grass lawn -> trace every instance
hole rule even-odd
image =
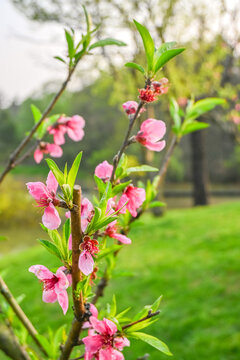
[[[208,207],[170,211],[162,218],[144,217],[131,232],[132,246],[126,246],[119,255],[118,269],[135,273],[133,277],[118,277],[112,281],[106,292],[106,298],[101,300],[101,305],[110,300],[114,291],[121,311],[131,304],[134,313],[147,304],[151,304],[159,295],[163,293],[162,311],[159,321],[146,331],[166,342],[173,353],[176,360],[239,360],[240,356],[240,222],[240,203],[236,202]],[[22,306],[40,332],[46,332],[49,325],[57,327],[64,323],[60,307],[55,304],[44,304],[41,300],[41,287],[35,277],[27,271],[28,267],[33,264],[43,264],[50,267],[55,267],[54,259],[38,246],[28,250],[2,258],[0,262],[0,270],[7,269],[6,280],[14,295],[26,294]],[[132,340],[132,346],[124,352],[126,360],[135,360],[146,353],[151,354],[150,359],[159,360],[168,358],[144,343]],[[72,318],[70,309],[67,315],[67,320]]]

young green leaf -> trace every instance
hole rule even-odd
[[[62,57],[58,56],[54,56],[54,58],[66,64],[66,62]]]
[[[37,107],[33,104],[31,104],[31,110],[34,118],[34,122],[37,123],[39,123],[37,122],[41,119],[42,115],[42,114],[38,107]]]
[[[170,113],[174,123],[174,127],[179,133],[181,126],[181,117],[179,113],[179,106],[176,100],[172,97],[170,100]]]
[[[149,32],[146,27],[142,25],[135,20],[134,19],[135,26],[136,24],[137,29],[140,34],[142,38],[143,44],[144,46],[147,59],[148,67],[148,71],[151,71],[153,66],[154,48],[154,42]]]
[[[189,119],[191,118],[192,120],[209,111],[213,109],[218,105],[223,105],[225,102],[225,100],[220,98],[205,98],[207,99],[200,100],[188,107],[187,111],[186,118]]]
[[[107,184],[106,183],[105,184],[103,180],[99,178],[95,175],[94,176],[94,177],[96,184],[98,188],[100,198],[101,198],[106,189]]]
[[[148,165],[140,165],[142,166],[131,167],[126,169],[126,174],[127,176],[132,173],[135,172],[155,172],[159,171],[159,169]]]
[[[89,50],[91,50],[98,47],[102,47],[112,45],[122,46],[126,46],[126,43],[122,42],[122,41],[111,38],[107,38],[103,40],[100,40],[96,42],[91,45],[90,44]]]
[[[150,203],[148,207],[151,208],[159,207],[163,207],[166,206],[166,203],[158,201],[154,201]]]
[[[172,354],[169,349],[167,345],[163,342],[155,337],[151,336],[151,335],[139,332],[133,332],[132,334],[131,332],[131,337],[138,339],[147,343],[153,347],[157,349],[167,355],[172,356]]]
[[[112,197],[113,197],[126,188],[131,182],[131,180],[130,180],[127,182],[121,183],[115,186],[112,190]]]
[[[124,65],[127,67],[133,68],[139,71],[144,74],[145,72],[144,68],[140,65],[136,63],[130,62],[129,62]]]
[[[87,11],[85,6],[83,5],[82,5],[84,12],[85,17],[87,26],[87,33],[90,33],[91,23],[91,18]]]
[[[60,259],[62,259],[62,258],[61,254],[59,250],[55,244],[47,240],[45,240],[39,239],[39,242],[51,253],[55,255]]]
[[[79,168],[82,156],[82,152],[80,152],[76,157],[69,172],[68,177],[68,184],[69,184],[71,189],[73,190],[73,189],[77,175]]]
[[[185,50],[185,48],[180,48],[178,49],[174,49],[168,50],[162,54],[160,56],[156,61],[153,70],[154,74],[155,74],[171,59],[179,54]]]
[[[74,49],[74,41],[72,36],[65,28],[65,36],[67,41],[68,47],[68,54],[70,59],[72,59],[74,55],[75,50]]]
[[[168,50],[172,49],[177,43],[174,41],[172,42],[167,42],[162,44],[155,52],[154,57],[156,63],[156,58],[157,60],[160,56],[162,54]]]
[[[48,158],[46,159],[45,159],[50,169],[53,173],[56,179],[60,186],[62,186],[64,183],[64,175],[53,160]]]
[[[101,249],[99,253],[98,253],[96,261],[99,261],[103,259],[103,258],[111,253],[115,253],[113,252],[117,251],[122,248],[122,245],[115,244],[111,246],[106,248],[107,249],[102,250]]]
[[[195,131],[204,129],[210,126],[209,124],[202,122],[194,121],[192,122],[191,122],[185,125],[182,131],[181,130],[181,135],[185,135],[191,133]]]
[[[7,239],[7,237],[5,236],[0,236],[0,241],[6,241]]]

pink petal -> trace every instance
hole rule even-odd
[[[90,311],[92,315],[92,316],[97,318],[98,316],[98,311],[94,304],[90,304]]]
[[[162,141],[154,143],[152,143],[148,141],[147,140],[145,144],[144,145],[145,147],[152,151],[156,151],[159,152],[163,150],[165,148],[166,144],[165,140]]]
[[[68,278],[67,277],[63,271],[62,268],[62,267],[57,270],[56,275],[58,279],[58,281],[55,285],[55,289],[56,293],[59,293],[68,288],[69,284]]]
[[[90,253],[85,250],[81,252],[79,259],[79,269],[87,276],[93,272],[94,262],[92,257]]]
[[[114,340],[114,346],[121,351],[122,351],[125,346],[130,346],[130,341],[125,337],[116,337]]]
[[[108,329],[105,322],[103,321],[101,321],[96,318],[92,316],[90,318],[90,322],[94,330],[96,330],[98,333],[103,334],[108,334]]]
[[[63,291],[57,294],[57,299],[59,303],[62,308],[64,315],[65,315],[68,309],[68,295],[66,290],[64,291]]]
[[[62,148],[58,145],[54,144],[47,144],[47,150],[51,156],[56,157],[60,157],[62,156],[63,152]]]
[[[70,234],[68,243],[69,249],[70,250],[72,250],[72,234]]]
[[[114,349],[112,351],[112,360],[124,360],[124,357],[122,353]]]
[[[60,127],[59,129],[55,131],[54,136],[54,143],[57,145],[63,145],[65,143],[65,139],[64,136],[65,132],[66,132],[62,126],[61,125],[61,129]]]
[[[50,290],[46,291],[44,290],[43,292],[42,299],[44,302],[49,303],[53,303],[57,301],[57,295],[54,290]]]
[[[80,128],[72,129],[68,127],[67,129],[67,133],[70,138],[74,141],[78,141],[82,140],[82,139],[84,136],[84,131]]]
[[[72,212],[68,211],[65,213],[65,216],[67,219],[71,218],[71,213]]]
[[[127,209],[127,204],[129,201],[129,199],[126,194],[123,194],[120,198],[116,208],[116,212],[117,211],[120,209],[122,209],[118,212],[121,214],[125,214]]]
[[[36,163],[40,163],[43,158],[43,154],[41,150],[38,148],[37,148],[34,153],[34,159]]]
[[[116,239],[122,243],[125,244],[131,244],[131,239],[125,236],[125,235],[114,233],[114,235],[112,237]]]
[[[36,277],[40,280],[49,279],[51,279],[54,275],[49,269],[42,265],[34,265],[29,268],[29,272],[30,272],[34,273]]]
[[[104,161],[98,165],[97,166],[95,170],[95,175],[100,178],[102,179],[109,180],[112,174],[113,168],[114,167],[110,164],[106,160]]]
[[[89,352],[95,353],[101,348],[103,344],[102,337],[101,335],[93,335],[83,338],[82,340],[85,346],[86,351]]]
[[[56,194],[58,186],[58,183],[55,177],[52,172],[53,171],[49,171],[48,176],[46,182],[47,187],[49,191],[54,193],[55,194]]]
[[[103,321],[105,324],[107,330],[107,334],[112,335],[114,335],[117,331],[117,327],[113,321],[112,323],[112,321],[105,318],[104,317]]]
[[[47,200],[49,196],[49,193],[47,187],[41,182],[29,182],[26,184],[30,194],[36,201],[38,201],[42,199],[46,199]]]
[[[164,122],[160,120],[152,119],[151,118],[146,120],[141,124],[140,131],[141,132],[143,132],[143,136],[147,138],[147,140],[151,141],[152,142],[156,142],[164,136],[166,132],[166,126]]]
[[[109,347],[105,349],[101,349],[99,352],[99,360],[111,360],[113,359],[112,354],[112,349],[113,351],[112,347]]]
[[[56,229],[60,226],[61,222],[61,220],[58,213],[56,209],[52,203],[50,203],[48,207],[45,208],[44,213],[42,219],[43,224],[49,229],[52,230]]]

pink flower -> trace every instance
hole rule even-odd
[[[140,130],[136,136],[136,141],[140,143],[150,150],[155,151],[162,151],[165,146],[166,145],[165,140],[162,141],[158,141],[165,135],[166,129],[165,123],[163,121],[159,120],[151,119],[152,118],[145,120],[141,125]]]
[[[111,238],[117,239],[119,241],[124,244],[131,244],[131,239],[122,234],[117,233],[117,229],[116,222],[115,220],[114,222],[107,226],[106,230],[105,231],[105,235],[109,236]]]
[[[133,185],[129,185],[124,191],[124,192],[119,201],[117,205],[117,210],[122,209],[118,212],[123,213],[125,213],[127,208],[130,213],[134,217],[138,216],[137,215],[137,211],[136,210],[142,205],[146,198],[146,196],[145,189],[141,188],[134,187]],[[123,205],[127,204],[126,205],[126,206]]]
[[[86,198],[83,198],[81,205],[81,225],[82,231],[83,233],[86,229],[94,214],[94,208],[91,202],[85,197]],[[70,211],[69,211],[65,213],[66,218],[70,218],[71,216],[71,215]]]
[[[28,188],[30,195],[34,198],[39,207],[45,208],[44,213],[42,219],[43,224],[49,229],[52,230],[56,229],[60,226],[61,220],[55,206],[59,205],[59,201],[56,197],[56,193],[58,185],[57,181],[52,172],[50,171],[47,178],[46,185],[41,182],[29,182],[26,184]]]
[[[94,261],[92,257],[92,256],[96,256],[94,255],[99,252],[98,245],[98,241],[96,240],[91,240],[89,236],[85,236],[83,242],[82,244],[81,242],[80,249],[82,250],[79,259],[79,268],[82,272],[84,274],[87,276],[93,272],[94,265]]]
[[[43,158],[43,155],[46,154],[50,154],[50,156],[55,157],[61,157],[63,153],[62,149],[59,145],[46,143],[44,142],[40,142],[39,146],[37,148],[34,153],[34,159],[36,163],[40,163]]]
[[[129,115],[137,113],[136,112],[138,107],[138,103],[135,101],[128,101],[126,102],[122,105],[122,106],[126,113],[127,114]],[[140,113],[144,112],[145,111],[147,110],[143,108],[141,108]]]
[[[109,181],[111,177],[113,169],[113,166],[110,164],[106,160],[104,161],[98,165],[97,166],[95,170],[95,175],[104,181]]]
[[[85,345],[85,360],[90,360],[94,358],[100,360],[124,360],[124,356],[121,352],[125,346],[129,346],[130,344],[129,340],[125,337],[116,337],[117,330],[117,326],[111,321],[105,318],[101,321],[92,316],[90,320],[92,327],[95,331],[91,331],[88,336],[82,339],[82,340]]]
[[[151,86],[155,93],[155,94],[160,95],[164,94],[168,92],[168,86],[167,86],[169,81],[168,80],[167,78],[163,78],[158,81],[156,81],[152,82]]]
[[[30,272],[34,273],[37,277],[43,284],[43,294],[42,298],[44,302],[49,303],[53,303],[58,301],[63,311],[64,315],[66,314],[68,307],[68,297],[66,289],[69,287],[69,282],[67,277],[63,271],[62,267],[57,270],[56,274],[54,274],[43,265],[34,265],[29,268]]]
[[[89,309],[93,317],[98,318],[98,311],[96,307],[94,306],[96,305],[91,304],[90,305]],[[89,321],[88,321],[84,322],[84,323],[82,328],[84,329],[91,328],[91,325]]]
[[[54,136],[54,140],[55,144],[60,145],[65,144],[65,140],[64,136],[66,132],[70,138],[75,141],[81,141],[84,135],[84,131],[83,129],[85,125],[85,121],[82,117],[78,115],[75,115],[70,118],[71,117],[63,117],[63,116],[59,118],[57,124],[48,128],[48,132]]]
[[[145,88],[143,89],[139,89],[139,99],[143,101],[144,102],[151,103],[149,102],[153,102],[158,99],[157,98],[155,91],[150,88],[150,86],[147,86],[145,90]]]

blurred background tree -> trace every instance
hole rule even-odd
[[[85,152],[85,160],[83,169],[94,168],[96,164],[104,159],[110,160],[119,143],[127,121],[121,110],[121,103],[127,100],[135,100],[138,94],[137,89],[143,86],[136,71],[122,67],[126,60],[143,63],[143,54],[140,46],[140,40],[132,23],[133,16],[149,27],[154,37],[164,42],[174,39],[188,49],[179,57],[168,64],[161,75],[169,78],[171,84],[168,96],[174,96],[183,104],[186,98],[193,96],[198,99],[210,96],[218,96],[227,98],[228,102],[225,112],[216,110],[202,120],[210,122],[212,127],[205,131],[196,132],[184,140],[172,161],[167,181],[191,181],[193,185],[194,204],[208,204],[208,183],[231,182],[238,180],[238,171],[229,158],[235,159],[238,152],[234,150],[236,143],[235,128],[229,118],[229,114],[239,96],[240,88],[239,52],[240,34],[239,28],[240,12],[238,1],[213,1],[173,0],[160,1],[156,0],[134,0],[130,2],[113,0],[94,0],[85,2],[95,24],[101,24],[98,37],[116,35],[129,44],[126,48],[117,49],[99,48],[99,56],[88,58],[83,67],[78,73],[80,91],[66,93],[62,100],[56,108],[56,112],[69,114],[80,113],[87,121],[88,138],[79,144],[66,143],[63,162],[69,158],[80,146]],[[54,22],[80,29],[83,23],[82,0],[46,0],[11,0],[14,5],[28,18],[39,23]],[[49,97],[49,86],[46,86],[36,98],[26,100],[17,106],[14,104],[2,112],[1,117],[9,116],[8,127],[13,126],[12,137],[8,142],[7,151],[11,150],[15,141],[27,130],[32,119],[29,106],[33,102],[42,109]],[[147,113],[147,117],[154,117],[170,123],[167,97],[165,96]],[[159,166],[159,155],[145,152],[139,154],[145,161]],[[107,133],[111,133],[111,143],[104,144]],[[131,154],[136,159],[141,147]],[[2,135],[6,120],[0,122]],[[94,64],[95,72],[88,71]],[[89,95],[94,101],[89,104]],[[1,155],[2,162],[7,152]],[[122,121],[118,122],[118,117],[122,117]],[[110,69],[111,76],[107,75]],[[100,147],[106,150],[99,151]]]

